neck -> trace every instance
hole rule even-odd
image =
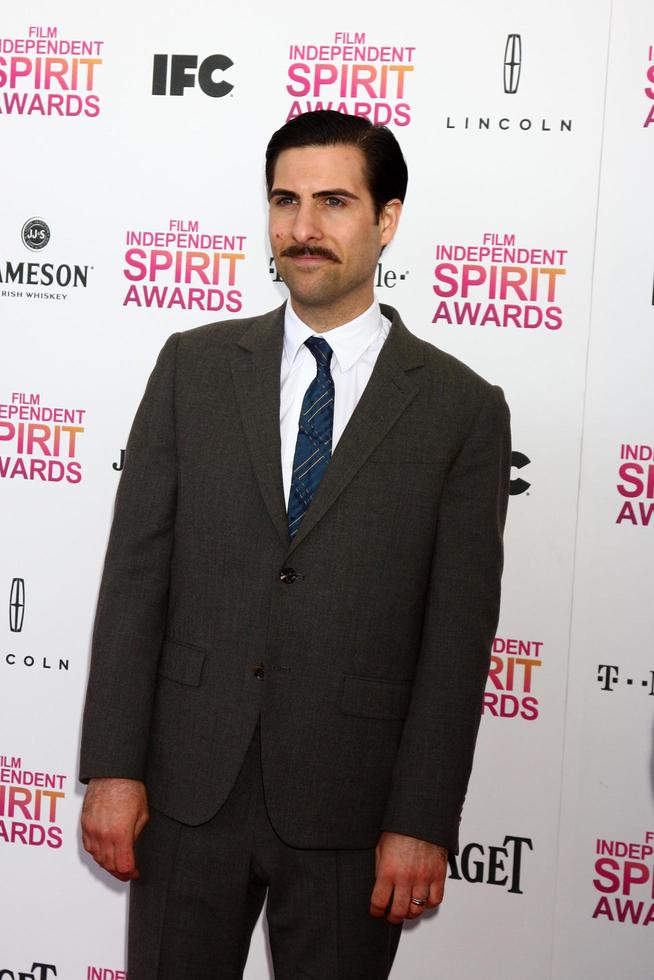
[[[354,303],[352,299],[344,298],[341,302],[323,306],[305,305],[291,295],[292,308],[300,319],[309,327],[316,332],[321,333],[342,325],[355,319],[367,310],[372,304],[374,300],[374,293],[371,285],[368,296],[358,298]]]

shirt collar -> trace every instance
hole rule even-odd
[[[353,320],[322,333],[318,333],[312,330],[299,318],[293,309],[290,298],[286,303],[284,325],[284,352],[288,365],[292,366],[299,351],[308,337],[313,336],[323,337],[330,345],[341,372],[349,370],[359,359],[378,335],[382,323],[380,305],[375,299],[369,308]]]

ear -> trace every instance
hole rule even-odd
[[[402,210],[402,202],[398,199],[392,199],[383,206],[380,222],[381,233],[380,238],[380,244],[383,246],[387,245],[393,238],[397,229]]]

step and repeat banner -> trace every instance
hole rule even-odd
[[[319,107],[360,114],[394,129],[406,156],[411,179],[399,233],[378,264],[377,298],[398,308],[409,328],[503,387],[512,411],[514,451],[502,614],[494,644],[476,760],[461,827],[461,853],[451,860],[444,904],[405,929],[392,976],[409,980],[579,980],[645,980],[652,975],[654,915],[654,561],[654,14],[647,0],[553,0],[548,4],[472,0],[424,5],[412,0],[384,11],[371,1],[330,3],[327,11],[255,1],[242,11],[194,0],[182,8],[165,0],[113,5],[99,12],[78,0],[5,9],[0,19],[0,169],[4,191],[0,227],[0,479],[1,507],[0,758],[0,979],[120,980],[126,976],[125,927],[127,887],[98,870],[81,848],[78,825],[83,789],[76,780],[79,731],[99,578],[129,426],[158,352],[169,334],[212,321],[265,312],[286,297],[267,244],[263,157],[268,138],[288,117]],[[253,933],[247,980],[271,978],[263,920]]]

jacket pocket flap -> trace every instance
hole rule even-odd
[[[159,675],[182,684],[193,686],[199,686],[204,662],[206,655],[206,651],[170,639],[166,639],[163,646],[158,668]]]
[[[400,719],[405,717],[410,699],[411,681],[396,681],[364,677],[353,675],[345,675],[341,707],[342,711],[347,714],[384,719]]]

